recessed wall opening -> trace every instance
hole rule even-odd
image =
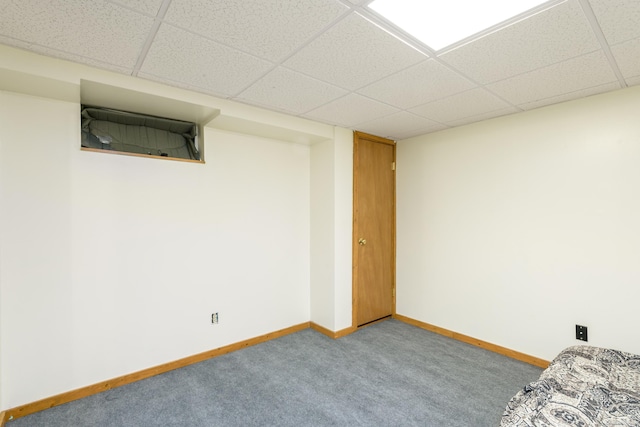
[[[94,106],[81,105],[81,144],[83,148],[103,150],[118,153],[132,154],[201,161],[198,127],[196,123]]]
[[[112,85],[94,81],[81,79],[80,83],[81,149],[87,151],[123,154],[131,156],[156,158],[201,163],[205,163],[204,127],[220,114],[220,110],[197,100],[168,97],[152,88],[143,91],[129,87]]]

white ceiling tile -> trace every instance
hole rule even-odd
[[[404,36],[383,23],[373,24],[361,16],[369,0],[0,0],[0,43],[47,55],[196,91],[351,128],[366,127],[366,131],[399,139],[525,109],[530,109],[617,89],[621,84],[601,53],[609,48],[627,85],[640,85],[640,0],[549,0],[552,7],[432,59],[401,41]],[[148,40],[151,47],[139,71],[135,69]],[[167,5],[159,31],[153,23]],[[417,124],[411,114],[419,115],[430,126]]]
[[[149,75],[223,94],[235,94],[248,86],[271,68],[272,64],[255,57],[219,44],[204,38],[164,23],[160,28],[144,62],[140,70],[140,76]]]
[[[2,44],[48,56],[79,63],[102,69],[124,74],[131,74],[133,66],[124,67],[84,57],[71,53],[41,46],[18,40],[8,38],[0,35],[0,44]]]
[[[399,111],[398,109],[353,93],[331,102],[304,115],[309,118],[323,122],[334,123],[349,128],[355,127],[355,125],[380,118],[394,113]]]
[[[620,70],[625,78],[640,76],[640,38],[627,41],[611,47],[611,50],[615,58]]]
[[[346,95],[347,91],[312,78],[281,67],[278,67],[239,95],[238,100],[262,106],[269,106],[295,114],[305,113],[327,103],[332,100]]]
[[[476,85],[440,64],[432,59],[428,60],[392,75],[359,90],[358,93],[387,103],[401,108],[406,109],[455,94],[470,89]]]
[[[424,129],[414,130],[415,131],[400,132],[396,135],[395,139],[397,141],[410,138],[440,131],[449,128],[449,126],[443,125],[438,124]]]
[[[441,56],[443,60],[480,83],[485,84],[497,81],[600,49],[600,46],[591,27],[577,1],[570,0],[463,46]]]
[[[2,2],[0,17],[0,34],[18,41],[25,41],[32,45],[50,49],[50,52],[64,52],[72,54],[79,58],[85,58],[132,69],[136,62],[147,35],[153,23],[153,19],[105,1],[96,0],[91,2],[90,8],[84,0],[53,0],[45,2],[32,0],[28,1]]]
[[[363,123],[357,125],[357,129],[371,134],[391,139],[395,139],[396,135],[403,135],[408,132],[413,132],[430,128],[441,127],[441,125],[430,120],[405,111],[402,111],[391,115]]]
[[[636,76],[638,77],[634,77],[626,79],[626,83],[630,86],[640,85],[640,76]]]
[[[351,14],[326,32],[284,63],[285,66],[327,82],[347,89],[354,90],[408,67],[425,59],[425,56],[375,25],[356,14]]]
[[[617,81],[608,61],[601,50],[593,53],[585,55],[498,82],[487,86],[487,88],[510,102],[517,105],[545,99]]]
[[[521,111],[514,107],[508,107],[489,112],[460,119],[453,120],[445,122],[448,125],[454,127],[482,121],[507,115],[516,113]]]
[[[196,86],[182,81],[178,81],[172,80],[168,78],[160,77],[152,74],[142,73],[138,73],[137,77],[155,82],[164,84],[170,86],[197,92],[222,98],[230,99],[228,94],[218,91],[212,88],[204,88],[200,86]]]
[[[164,0],[109,0],[113,3],[120,4],[124,6],[135,10],[155,17],[157,14]]]
[[[165,21],[205,36],[228,46],[271,60],[278,60],[288,55],[349,9],[334,0],[273,0],[269,1],[259,0],[219,0],[215,1],[205,0],[173,0],[165,17]]]
[[[614,90],[620,89],[620,84],[616,82],[606,84],[593,87],[586,89],[568,93],[557,96],[518,105],[518,107],[524,110],[529,110],[545,106],[573,100]]]
[[[531,110],[545,106],[587,97],[587,96],[596,95],[600,93],[609,92],[613,90],[620,89],[620,85],[618,82],[614,82],[577,91],[539,100],[518,105],[518,107],[524,110]]]
[[[640,6],[640,1],[636,0],[590,0],[591,6],[598,20],[601,29],[610,44],[617,44],[631,39],[640,37]]]
[[[487,91],[481,88],[477,88],[465,92],[410,109],[411,112],[441,123],[445,123],[495,111],[504,109],[510,107],[507,103],[501,100]]]

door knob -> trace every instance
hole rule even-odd
[[[362,246],[366,245],[366,240],[364,238],[360,238],[358,241],[358,244]]]

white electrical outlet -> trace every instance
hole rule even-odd
[[[219,323],[219,317],[218,312],[214,312],[216,313],[212,313],[211,318],[211,322],[212,324],[216,324]]]

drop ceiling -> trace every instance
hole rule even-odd
[[[397,140],[640,84],[640,0],[554,0],[489,30],[437,52],[412,38],[368,9],[364,0],[0,0],[0,44],[3,44],[252,105]]]

